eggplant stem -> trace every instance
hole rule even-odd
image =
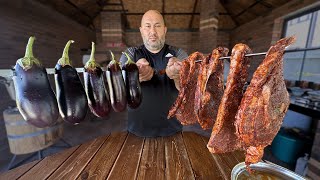
[[[34,63],[39,66],[41,65],[40,61],[34,57],[33,52],[33,45],[35,38],[34,36],[31,36],[28,41],[28,43],[26,47],[25,55],[24,57],[17,60],[17,63],[25,70],[26,70],[30,69],[33,65],[33,63]]]
[[[109,50],[111,54],[112,60],[113,61],[115,61],[115,57],[112,51],[110,50]]]
[[[127,61],[126,64],[131,64],[131,63],[135,64],[135,63],[126,52],[121,52],[127,57]]]
[[[73,40],[69,40],[66,45],[63,52],[62,57],[64,58],[68,58],[69,60],[69,53],[68,55],[70,45],[72,45],[70,44],[75,42]]]
[[[26,48],[25,55],[24,57],[28,58],[32,58],[34,57],[33,52],[33,45],[35,38],[34,36],[31,36],[28,41],[27,47]]]
[[[90,57],[89,61],[95,61],[94,55],[95,51],[95,44],[96,43],[92,42],[92,48]]]
[[[115,59],[115,57],[112,51],[110,50],[109,50],[111,54],[112,58],[112,59],[109,64],[119,64],[121,67],[121,63]]]
[[[94,70],[96,67],[100,67],[100,65],[96,62],[94,57],[95,49],[95,44],[96,43],[92,42],[92,48],[90,57],[88,61],[85,65],[85,69],[90,69]]]
[[[69,58],[69,53],[68,55],[70,45],[72,45],[70,44],[75,42],[73,40],[69,40],[65,46],[62,56],[58,61],[58,64],[62,65],[60,66],[70,65],[71,67],[71,60]]]

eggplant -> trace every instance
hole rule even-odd
[[[83,86],[76,69],[72,67],[71,62],[69,58],[68,52],[69,50],[70,44],[74,42],[73,40],[69,40],[64,49],[62,56],[58,61],[55,67],[55,79],[57,98],[60,114],[64,121],[68,122],[75,125],[83,121],[87,113],[88,106],[86,94]]]
[[[104,74],[100,66],[95,60],[94,55],[95,49],[94,42],[92,42],[92,46],[91,55],[89,60],[86,64],[84,68],[84,81],[85,89],[87,96],[89,107],[91,111],[95,116],[100,117],[106,117],[110,112],[112,107],[111,106],[109,94],[107,89],[105,86],[105,82]]]
[[[139,78],[139,70],[137,66],[134,61],[131,60],[127,53],[123,52],[124,56],[125,54],[127,58],[127,61],[123,67],[123,69],[125,73],[125,81],[127,98],[127,102],[129,107],[133,109],[136,109],[141,104],[142,98],[142,92],[140,83]]]
[[[126,92],[126,90],[121,68],[120,65],[119,61],[115,61],[114,54],[110,51],[111,52],[112,60],[108,65],[106,73],[107,80],[109,88],[111,104],[114,111],[117,112],[121,112],[125,110],[127,105]]]
[[[32,50],[35,37],[30,37],[26,49],[25,56],[22,58],[17,60],[15,67],[15,72],[13,78],[14,85],[15,89],[16,99],[16,103],[19,110],[24,119],[29,123],[37,127],[42,128],[55,125],[57,122],[59,115],[58,105],[52,88],[49,82],[48,76],[45,68],[41,64],[39,60],[33,56],[33,50]]]

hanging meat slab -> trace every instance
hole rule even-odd
[[[180,124],[186,125],[193,124],[197,122],[197,118],[194,112],[194,103],[195,93],[197,82],[197,80],[200,68],[200,63],[196,63],[196,60],[201,60],[205,59],[203,54],[199,52],[195,52],[188,57],[188,59],[184,60],[181,68],[180,77],[180,90],[177,98],[175,102],[169,111],[168,118],[168,119],[173,117],[174,116],[182,123]]]
[[[207,146],[210,152],[215,153],[221,153],[230,152],[238,149],[240,144],[238,139],[235,134],[236,130],[234,125],[235,117],[243,95],[243,89],[248,76],[249,58],[244,56],[247,54],[252,53],[251,49],[247,45],[243,44],[236,44],[232,50],[230,62],[230,69],[227,80],[226,87],[221,102],[219,106],[217,118],[213,128],[211,136]]]
[[[289,96],[285,84],[283,74],[283,56],[285,48],[295,42],[295,37],[290,37],[279,40],[274,46],[271,46],[265,58],[255,72],[248,88],[244,95],[240,106],[236,116],[235,126],[236,128],[236,134],[240,141],[242,146],[246,151],[246,164],[256,163],[260,161],[263,155],[263,151],[266,146],[271,144],[272,141],[279,130],[286,112],[290,103]]]
[[[200,125],[204,129],[208,129],[213,127],[213,124],[216,119],[218,110],[223,94],[223,76],[224,64],[223,60],[218,59],[223,56],[227,56],[229,50],[227,48],[219,47],[212,51],[212,54],[207,57],[201,62],[201,66],[199,71],[198,80],[196,87],[195,98],[195,114]]]

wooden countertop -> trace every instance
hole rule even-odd
[[[0,179],[48,179],[117,179],[121,180],[140,179],[150,179],[154,180],[169,179],[230,179],[232,168],[237,164],[244,161],[244,156],[243,152],[237,151],[231,153],[219,154],[211,154],[206,147],[206,145],[209,139],[192,132],[183,132],[169,137],[149,138],[142,138],[126,132],[114,133],[98,138],[86,143],[63,151],[38,161],[35,161],[19,167],[0,175]]]

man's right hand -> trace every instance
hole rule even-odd
[[[139,59],[136,63],[137,67],[138,65],[139,73],[139,81],[141,82],[145,81],[149,81],[153,76],[154,72],[153,68],[149,65],[149,62],[144,58]]]

